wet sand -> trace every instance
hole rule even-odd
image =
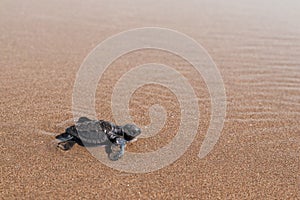
[[[0,128],[1,171],[0,192],[0,199],[18,199],[97,198],[114,199],[118,198],[135,199],[298,199],[300,187],[299,170],[300,140],[300,25],[300,4],[296,1],[283,2],[277,1],[190,1],[179,3],[168,1],[157,3],[146,1],[122,1],[115,3],[108,1],[13,1],[1,1],[0,12],[0,113],[1,117]],[[117,171],[106,166],[93,157],[85,148],[77,145],[69,152],[58,151],[52,144],[54,136],[50,134],[63,132],[72,117],[72,92],[76,74],[84,58],[97,44],[112,35],[129,29],[148,26],[164,27],[177,30],[186,34],[193,38],[207,50],[219,68],[224,81],[227,97],[227,113],[223,131],[219,140],[212,151],[203,160],[197,157],[200,147],[209,124],[211,106],[208,92],[201,76],[197,75],[189,64],[174,55],[153,50],[148,50],[125,55],[114,62],[99,83],[96,97],[98,118],[113,120],[110,104],[110,96],[113,86],[121,75],[132,67],[149,62],[163,63],[177,69],[187,76],[199,99],[199,108],[201,112],[198,133],[194,141],[182,157],[172,164],[160,170],[145,174],[133,174]],[[146,125],[149,121],[147,107],[158,102],[166,108],[168,119],[165,127],[156,138],[141,139],[126,149],[133,152],[144,152],[156,150],[170,141],[176,131],[180,113],[174,95],[164,88],[150,85],[138,90],[132,98],[130,106],[132,115],[136,123]]]

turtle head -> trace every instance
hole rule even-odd
[[[127,124],[123,126],[122,129],[124,133],[124,139],[128,141],[132,140],[133,139],[139,135],[141,134],[141,129],[135,125],[133,124]]]

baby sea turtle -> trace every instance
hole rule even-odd
[[[92,120],[86,117],[81,117],[74,125],[67,128],[64,133],[61,134],[55,137],[58,141],[57,147],[64,150],[68,150],[72,148],[76,142],[77,143],[83,145],[107,145],[110,147],[109,158],[112,160],[117,160],[124,155],[125,147],[127,143],[135,140],[137,136],[141,134],[141,130],[136,125],[132,124],[127,124],[123,126],[118,126],[110,122],[102,120]]]

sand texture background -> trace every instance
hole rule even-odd
[[[144,199],[299,199],[300,181],[299,177],[300,133],[300,5],[298,1],[242,0],[219,1],[215,0],[187,1],[127,1],[65,0],[42,1],[0,0],[0,142],[1,160],[0,199],[52,199],[63,198]],[[172,164],[160,170],[145,174],[131,174],[111,169],[97,160],[84,148],[77,145],[69,152],[63,152],[56,149],[51,142],[55,136],[46,133],[62,133],[72,118],[72,93],[76,74],[83,60],[96,45],[110,36],[129,29],[148,26],[164,27],[177,30],[186,34],[193,38],[207,50],[219,68],[224,81],[227,98],[227,113],[223,131],[219,140],[211,153],[202,160],[197,157],[200,147],[209,124],[210,116],[210,98],[205,84],[199,74],[194,73],[192,66],[176,56],[163,52],[152,50],[134,52],[117,59],[109,68],[99,83],[96,97],[98,118],[113,120],[110,105],[110,96],[113,86],[121,75],[134,66],[149,62],[163,63],[175,68],[185,74],[198,96],[201,115],[197,137],[182,157]],[[146,152],[160,148],[170,141],[176,132],[180,113],[176,99],[172,93],[164,88],[149,85],[136,91],[130,104],[131,114],[137,124],[149,124],[148,107],[157,102],[166,107],[168,119],[165,127],[157,137],[140,140],[128,147],[127,151]]]

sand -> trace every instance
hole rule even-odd
[[[188,1],[182,2],[164,1],[156,4],[151,1],[70,1],[34,1],[6,0],[0,2],[0,120],[1,179],[0,184],[0,199],[64,199],[68,198],[137,199],[298,199],[300,187],[299,170],[300,140],[300,44],[299,3],[295,1],[284,2],[278,1]],[[112,64],[99,84],[96,97],[98,117],[114,121],[110,105],[112,88],[122,73],[135,66],[149,62],[163,63],[182,71],[190,81],[199,99],[199,107],[201,114],[197,136],[184,155],[170,165],[157,171],[141,174],[121,172],[105,165],[92,156],[85,148],[77,145],[69,152],[58,151],[53,144],[54,134],[59,134],[72,122],[72,93],[77,71],[86,56],[96,45],[110,36],[129,29],[148,26],[164,27],[177,30],[192,37],[206,49],[220,70],[224,81],[227,98],[227,111],[224,126],[219,140],[212,151],[203,160],[197,157],[200,147],[209,124],[210,116],[210,103],[208,91],[201,77],[195,73],[190,65],[181,59],[168,53],[151,50],[136,52],[121,57]],[[175,96],[164,88],[149,85],[136,91],[131,103],[131,113],[136,123],[141,124],[150,123],[146,107],[157,102],[166,107],[168,119],[165,127],[157,137],[140,140],[128,147],[127,151],[138,152],[153,151],[164,146],[171,140],[178,127],[180,112]]]

